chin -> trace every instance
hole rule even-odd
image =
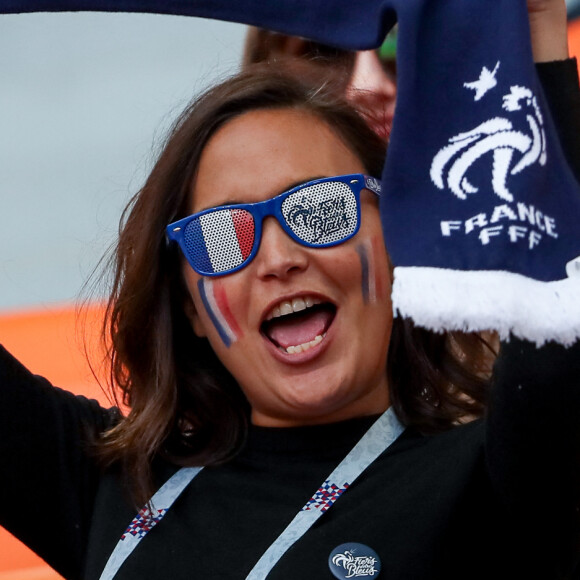
[[[314,398],[312,390],[309,392],[305,392],[303,397],[299,397],[293,396],[289,402],[294,416],[293,421],[297,424],[315,424],[328,423],[341,420],[352,415],[356,407],[352,400],[345,401],[344,394],[335,391],[323,393],[318,393]]]

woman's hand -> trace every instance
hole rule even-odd
[[[533,54],[535,62],[543,62],[567,59],[569,56],[567,30],[567,16],[565,0],[527,0]]]

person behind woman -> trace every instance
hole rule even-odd
[[[362,113],[369,125],[380,137],[386,140],[389,136],[395,110],[396,98],[396,28],[389,34],[379,49],[359,52],[340,49],[305,39],[262,29],[251,27],[247,32],[242,63],[242,68],[258,63],[265,62],[294,66],[298,62],[307,63],[310,67],[303,67],[302,74],[311,75],[316,78],[326,78],[335,83],[338,91],[344,92],[350,103]]]
[[[326,578],[350,561],[375,576],[379,557],[385,578],[566,578],[578,556],[580,344],[567,350],[552,344],[539,349],[516,339],[503,346],[491,389],[484,377],[485,346],[477,336],[428,333],[393,315],[390,300],[391,270],[379,220],[377,180],[384,157],[384,144],[333,90],[262,68],[247,72],[208,91],[177,122],[147,182],[126,211],[115,259],[115,280],[107,314],[112,379],[130,410],[126,417],[55,389],[0,349],[0,456],[5,474],[0,480],[0,521],[67,578],[242,578]],[[49,508],[50,530],[32,523]],[[486,418],[458,426],[467,414],[482,417]]]

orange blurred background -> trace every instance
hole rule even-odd
[[[578,18],[569,24],[569,32],[570,54],[577,57],[579,61],[579,71],[580,69],[580,18]]]
[[[74,306],[65,305],[58,307],[0,313],[0,342],[15,356],[33,372],[47,377],[55,385],[98,400],[105,406],[112,406],[93,374],[85,356],[85,345],[93,353],[100,353],[99,338],[103,309],[101,305],[90,305],[78,316]],[[0,526],[0,580],[57,580],[61,578],[40,559]],[[94,366],[98,364],[99,357],[95,356]]]
[[[110,402],[93,375],[84,354],[85,342],[90,352],[98,352],[100,325],[102,305],[89,306],[79,320],[74,306],[64,305],[59,307],[0,313],[0,342],[33,372],[47,377],[55,385],[98,400],[104,405],[110,406]],[[31,552],[2,528],[0,528],[0,580],[60,580],[60,576],[53,571],[38,557]],[[570,51],[580,59],[580,18],[569,25]]]

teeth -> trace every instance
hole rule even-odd
[[[306,351],[320,343],[326,335],[326,332],[322,335],[317,335],[312,341],[299,345],[286,347],[285,352],[288,354],[298,354]]]
[[[322,301],[314,297],[308,296],[302,298],[296,298],[291,301],[284,301],[275,306],[267,315],[266,320],[268,320],[304,310],[322,302]]]

